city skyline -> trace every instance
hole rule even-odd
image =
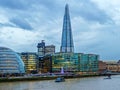
[[[38,0],[39,1],[29,0],[18,0],[20,1],[12,0],[0,0],[0,46],[8,47],[17,52],[36,51],[37,53],[37,45],[41,40],[45,40],[46,44],[51,45],[49,44],[53,44],[57,47],[56,48],[57,53],[60,49],[61,38],[62,32],[62,24],[64,12],[64,7],[66,3],[68,3],[70,8],[71,21],[72,25],[72,30],[74,38],[74,52],[99,54],[100,55],[100,59],[105,60],[119,60],[119,55],[120,51],[119,49],[120,41],[119,43],[120,33],[119,35],[120,29],[119,31],[120,25],[120,16],[119,18],[120,10],[120,1],[118,0],[111,1],[107,0],[106,1],[102,0],[75,0],[77,1],[71,0],[54,0],[52,1],[48,0],[44,1]]]

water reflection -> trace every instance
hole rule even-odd
[[[36,81],[22,82],[18,82],[0,83],[0,90],[120,90],[120,76],[112,76],[112,79],[102,79],[105,77],[101,77],[85,78],[69,79],[68,79],[64,82],[57,83],[53,81],[55,80],[43,81]]]

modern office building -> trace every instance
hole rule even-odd
[[[51,73],[52,71],[52,56],[50,55],[46,55],[43,57],[39,57],[39,69],[38,67],[39,73],[49,73],[47,72]]]
[[[57,53],[53,55],[52,58],[52,72],[60,72],[61,70],[61,66],[64,70],[64,72],[77,72],[81,74],[96,74],[98,71],[98,64],[99,56],[94,54],[90,54],[76,53]]]
[[[74,47],[72,34],[71,21],[70,22],[69,8],[67,3],[65,7],[65,12],[63,21],[63,25],[62,36],[61,43],[60,52],[67,53],[68,53],[71,52],[69,53],[74,52]]]
[[[97,74],[98,72],[98,67],[99,55],[93,54],[80,54],[80,74]]]
[[[37,67],[38,63],[37,65],[38,61],[38,58],[36,53],[32,52],[22,52],[21,55],[21,57],[25,65],[26,73],[36,73],[37,71],[38,65]]]
[[[42,40],[39,44],[38,42],[37,49],[38,47],[38,51],[37,54],[38,52],[38,57],[44,57],[46,55],[51,55],[55,53],[55,46],[53,45],[47,45],[46,47],[44,40]]]
[[[55,46],[53,45],[47,45],[46,47],[44,40],[43,39],[40,43],[39,42],[37,46],[38,50],[38,53],[37,51],[38,57],[38,64],[37,62],[38,70],[39,73],[44,73],[51,72],[52,66],[50,65],[52,65],[51,61],[52,63],[51,57],[55,52]]]
[[[17,75],[20,74],[24,74],[25,72],[25,67],[23,62],[19,55],[17,53],[10,49],[5,47],[0,47],[0,74],[4,75],[7,74],[12,75],[13,74]]]
[[[64,72],[71,72],[78,71],[78,58],[79,58],[78,54],[72,53],[57,53],[53,55],[52,58],[52,72],[60,72],[61,70],[62,67],[64,70]]]

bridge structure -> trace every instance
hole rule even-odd
[[[115,72],[108,70],[106,70],[102,72],[101,75],[120,75],[120,72]]]

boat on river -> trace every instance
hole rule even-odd
[[[111,77],[106,77],[108,78],[103,78],[106,79],[111,79]]]
[[[107,78],[103,78],[106,79],[111,79],[111,73],[110,75],[109,73]]]
[[[56,78],[55,82],[64,82],[65,81],[64,77],[60,77]]]

